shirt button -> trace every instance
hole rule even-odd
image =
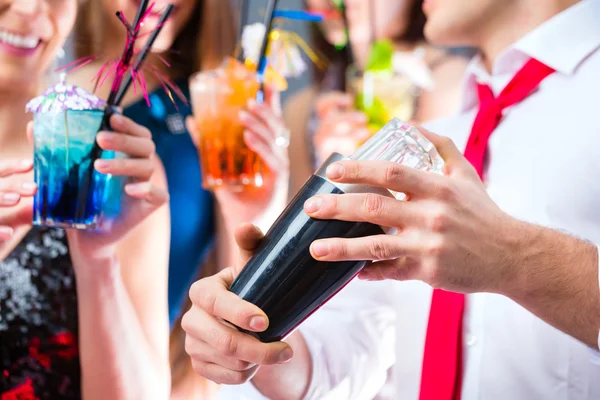
[[[477,339],[476,336],[469,334],[467,334],[466,337],[466,344],[468,347],[472,347],[473,346],[477,343]]]

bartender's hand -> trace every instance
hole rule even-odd
[[[262,233],[252,225],[246,224],[236,229],[236,240],[242,252],[242,259],[238,267],[230,267],[211,277],[200,280],[193,285],[190,291],[192,306],[182,319],[182,326],[187,335],[185,343],[186,351],[191,357],[194,370],[199,374],[219,384],[241,384],[251,379],[261,365],[269,365],[285,363],[293,357],[293,350],[288,344],[281,342],[265,344],[250,336],[240,332],[226,321],[249,331],[260,332],[266,329],[269,322],[264,312],[257,307],[243,300],[228,290],[241,269],[262,238]]]
[[[404,201],[373,194],[320,195],[309,199],[305,205],[305,211],[314,218],[353,221],[365,221],[382,226],[397,228],[399,233],[392,235],[377,235],[364,238],[348,239],[335,238],[313,242],[311,252],[316,259],[326,261],[357,260],[372,260],[379,261],[368,266],[360,275],[361,279],[374,280],[392,279],[399,280],[422,280],[432,286],[460,292],[488,291],[497,293],[519,275],[517,254],[526,241],[528,233],[525,225],[502,212],[489,196],[476,172],[450,139],[420,130],[435,145],[445,161],[445,177],[384,161],[351,161],[335,163],[327,169],[328,178],[335,182],[369,184],[408,194],[409,201]]]

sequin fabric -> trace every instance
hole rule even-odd
[[[77,346],[77,301],[74,274],[64,231],[60,230],[34,227],[8,257],[0,263],[0,400],[80,399],[80,370]]]

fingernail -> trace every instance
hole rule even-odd
[[[326,171],[328,178],[333,179],[338,179],[342,177],[345,171],[344,167],[338,163],[334,163],[328,167]]]
[[[245,111],[244,110],[240,110],[239,113],[239,118],[242,120],[247,120],[249,118],[249,114]]]
[[[33,162],[32,160],[23,160],[22,159],[21,164],[24,167],[28,167],[32,166]]]
[[[261,316],[255,316],[253,317],[252,317],[249,324],[250,328],[256,331],[261,332],[265,330],[267,326],[267,321],[265,317]]]
[[[148,192],[149,189],[151,185],[149,182],[142,182],[138,183],[133,183],[126,185],[126,190],[131,194],[142,194]]]
[[[113,114],[112,119],[112,124],[110,125],[120,125],[122,124],[124,120],[123,116],[122,116],[118,114]]]
[[[13,232],[13,229],[9,227],[1,226],[0,227],[0,236],[8,237],[12,236]]]
[[[20,195],[16,193],[6,193],[2,196],[5,201],[12,202],[17,201],[20,199]]]
[[[313,254],[317,257],[323,257],[329,254],[329,244],[320,242],[316,242],[311,245],[312,251]]]
[[[95,167],[99,169],[105,169],[109,167],[109,161],[100,159],[99,159],[95,161]]]
[[[255,99],[249,99],[248,103],[248,107],[251,108],[252,108],[256,107],[257,103]]]
[[[322,207],[323,201],[320,197],[314,197],[307,200],[304,205],[304,208],[307,213],[314,213],[316,212]]]
[[[293,352],[290,348],[286,348],[279,354],[278,358],[278,362],[281,364],[285,363],[291,360],[292,356],[293,356]]]
[[[26,182],[22,184],[22,188],[26,190],[32,190],[36,189],[37,185],[35,183],[31,182]]]

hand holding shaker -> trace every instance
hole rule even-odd
[[[255,254],[248,262],[232,285],[230,291],[262,309],[269,318],[269,326],[265,332],[245,332],[264,342],[280,341],[292,332],[309,316],[325,303],[354,278],[368,261],[324,262],[315,260],[310,254],[309,247],[316,240],[333,237],[354,238],[386,233],[387,228],[367,223],[330,220],[318,220],[308,217],[303,208],[305,201],[317,194],[374,193],[400,199],[405,196],[401,193],[393,193],[385,189],[362,185],[333,183],[327,179],[325,170],[331,164],[348,158],[334,152],[310,178],[283,212],[266,235]],[[415,128],[397,119],[392,119],[351,156],[351,160],[384,160],[435,173],[441,173],[443,161],[434,146]]]

